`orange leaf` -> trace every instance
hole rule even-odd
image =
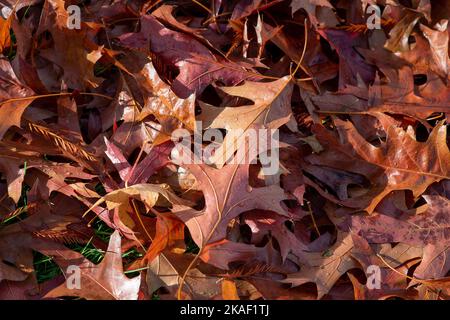
[[[240,300],[239,295],[238,295],[236,286],[233,280],[225,279],[222,282],[222,296],[224,300]]]
[[[4,20],[5,19],[0,19],[0,52],[3,52],[4,49],[7,48],[11,45],[10,32],[11,25],[13,14],[12,12],[8,19]]]

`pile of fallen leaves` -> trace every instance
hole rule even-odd
[[[123,0],[0,0],[0,299],[34,299],[68,297],[96,299],[450,299],[450,162],[448,124],[450,112],[449,67],[450,1],[412,0],[232,0],[127,1]],[[254,128],[271,128],[279,131],[279,169],[275,175],[265,175],[261,162],[226,163],[217,157],[210,163],[176,164],[172,157],[173,133],[182,128],[194,136],[200,122],[203,131],[213,128],[225,133]],[[379,29],[367,27],[367,7],[376,3],[382,12]],[[67,24],[78,12],[68,9],[72,4],[80,8],[80,29]],[[43,276],[43,264],[57,267],[53,275]],[[218,142],[202,141],[203,148]]]

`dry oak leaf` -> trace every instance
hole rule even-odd
[[[179,68],[180,73],[172,83],[172,88],[177,95],[181,98],[188,98],[192,93],[201,94],[205,88],[216,80],[220,80],[226,83],[226,85],[234,85],[255,75],[253,73],[249,73],[246,68],[214,55],[210,50],[191,36],[186,34],[170,30],[163,25],[154,17],[150,15],[145,15],[141,17],[141,29],[139,33],[126,34],[120,37],[120,41],[124,46],[148,52],[150,45],[150,51],[161,64],[173,65]]]
[[[55,163],[50,163],[46,161],[37,160],[39,161],[30,161],[26,164],[28,169],[35,169],[40,170],[32,173],[36,187],[36,191],[43,200],[48,200],[53,192],[57,192],[65,195],[69,197],[73,197],[88,205],[90,202],[83,198],[99,198],[98,194],[94,191],[86,187],[85,183],[78,182],[72,183],[68,183],[66,182],[72,179],[83,179],[87,180],[95,178],[97,176],[83,172],[83,168],[69,164]]]
[[[327,29],[323,29],[318,31],[321,36],[327,40],[331,47],[335,50],[339,57],[339,88],[342,89],[349,85],[356,85],[362,82],[366,84],[372,83],[375,75],[375,69],[372,65],[368,64],[355,48],[364,47],[367,41],[363,34],[343,30]]]
[[[272,211],[282,215],[288,215],[287,211],[282,207],[281,201],[289,198],[277,184],[260,188],[252,188],[249,184],[249,165],[235,164],[228,164],[221,169],[217,169],[203,164],[192,164],[190,165],[182,165],[187,169],[195,176],[198,186],[203,192],[205,200],[205,205],[204,209],[200,211],[184,206],[174,206],[173,213],[179,217],[187,226],[195,243],[201,248],[211,243],[225,239],[227,235],[227,227],[229,222],[240,214],[246,211],[257,209]]]
[[[433,129],[425,143],[417,141],[410,127],[407,131],[395,126],[386,127],[386,141],[377,147],[367,141],[360,135],[351,122],[335,119],[335,124],[344,143],[339,146],[334,146],[338,152],[332,152],[326,157],[322,154],[320,158],[314,155],[310,157],[309,162],[313,161],[315,165],[327,166],[341,170],[373,175],[367,177],[374,185],[368,195],[364,195],[358,199],[362,201],[357,205],[363,205],[363,210],[372,213],[383,198],[391,192],[397,190],[411,190],[416,199],[433,183],[450,178],[450,152],[446,142],[446,127],[441,122]],[[365,167],[345,166],[350,163],[352,158]],[[338,153],[346,154],[347,160],[337,160]],[[358,198],[349,200],[357,202]],[[323,141],[326,145],[329,141]],[[343,205],[347,203],[342,201]]]
[[[7,19],[3,19],[3,17],[0,17],[0,52],[3,52],[4,49],[9,47],[11,44],[10,31],[12,20],[15,14],[14,12],[11,12],[9,17]]]
[[[448,51],[449,43],[448,20],[442,20],[434,26],[434,29],[429,28],[426,26],[421,24],[420,27],[422,31],[424,36],[429,42],[432,56],[432,60],[430,63],[430,68],[440,76],[444,79],[447,79],[449,75],[448,71],[449,59],[449,53]]]
[[[225,43],[226,43],[224,38],[217,34],[210,28],[193,28],[179,21],[175,18],[178,14],[177,7],[171,5],[167,5],[163,4],[159,8],[152,12],[152,16],[153,16],[165,24],[168,25],[178,31],[183,32],[191,36],[192,36],[211,50],[216,52],[221,55],[223,55],[218,48]]]
[[[188,201],[180,198],[173,194],[166,185],[142,184],[138,184],[113,191],[104,196],[95,203],[92,207],[97,207],[105,201],[108,209],[111,210],[124,205],[128,205],[128,201],[130,198],[134,198],[143,202],[149,207],[153,207],[157,202],[160,196],[161,195],[171,203],[179,205],[185,205],[191,203]]]
[[[282,280],[282,282],[289,283],[293,286],[298,286],[310,282],[314,282],[317,286],[318,294],[317,299],[321,299],[324,295],[328,293],[335,284],[338,279],[349,270],[359,266],[351,256],[353,245],[351,234],[347,233],[340,233],[335,245],[325,252],[323,253],[308,253],[307,258],[310,266],[305,266],[297,273],[288,274],[286,279]]]
[[[150,209],[156,205],[158,201],[163,201],[168,202],[174,205],[180,205],[184,206],[193,204],[191,202],[178,197],[164,184],[160,185],[148,184],[138,184],[113,191],[102,197],[85,213],[85,215],[93,209],[98,207],[101,204],[105,202],[108,210],[117,210],[118,216],[123,224],[132,229],[136,224],[128,213],[132,211],[129,199],[135,199],[141,201]]]
[[[274,129],[286,124],[291,131],[298,131],[295,119],[292,117],[291,102],[293,87],[292,77],[286,76],[278,80],[266,83],[247,81],[242,85],[231,87],[221,87],[220,90],[230,95],[245,98],[254,101],[254,104],[240,107],[233,107],[219,108],[201,102],[202,113],[197,117],[199,121],[203,122],[205,127],[212,128],[226,129],[228,133],[223,142],[222,146],[217,149],[210,160],[220,167],[228,160],[227,156],[233,154],[239,146],[236,142],[246,136],[247,132],[252,126],[257,125]]]
[[[317,113],[332,114],[368,115],[375,116],[379,113],[401,114],[425,121],[429,116],[436,112],[448,112],[450,108],[448,102],[450,95],[450,89],[446,87],[437,75],[429,75],[427,85],[418,88],[414,84],[414,76],[412,68],[405,61],[385,50],[374,51],[360,48],[358,50],[368,62],[377,66],[389,80],[381,80],[379,74],[376,75],[373,84],[368,87],[350,86],[336,92],[329,92],[319,95],[311,95],[310,100],[312,111],[316,107],[321,111]]]
[[[5,58],[0,58],[0,81],[1,85],[0,90],[0,120],[1,118],[0,127],[0,140],[11,126],[16,126],[20,127],[21,118],[23,113],[33,100],[32,98],[20,101],[4,102],[7,100],[17,98],[23,98],[31,96],[35,93],[27,87],[22,85],[16,76],[9,61]]]
[[[43,7],[39,28],[36,32],[38,36],[47,30],[51,33],[54,43],[53,48],[40,49],[40,54],[63,69],[64,74],[63,79],[69,88],[82,89],[86,87],[97,87],[100,79],[94,76],[94,64],[101,56],[101,48],[89,39],[90,26],[87,24],[82,24],[81,30],[73,30],[68,28],[67,23],[69,19],[69,15],[65,8],[65,0],[46,0]]]
[[[394,243],[399,242],[414,246],[423,247],[423,252],[422,261],[415,271],[415,276],[420,279],[440,278],[445,276],[450,269],[450,259],[448,259],[450,251],[450,201],[439,195],[424,195],[423,197],[427,203],[425,212],[420,208],[417,209],[418,213],[412,216],[406,213],[398,217],[394,217],[384,214],[378,214],[369,217],[359,216],[352,216],[341,226],[350,229],[371,243]]]
[[[76,296],[91,300],[137,300],[141,281],[141,276],[130,279],[123,272],[121,245],[121,238],[119,232],[115,231],[111,236],[108,248],[104,258],[100,264],[96,265],[79,255],[78,259],[82,259],[81,263],[77,265],[80,269],[80,273],[81,279],[80,288],[68,288],[66,282],[46,294],[45,298],[68,296]],[[55,252],[42,250],[45,254],[54,256],[56,262],[61,266],[64,273],[67,271],[68,263],[76,258],[75,252],[56,250]]]
[[[195,93],[184,99],[179,98],[172,90],[169,85],[164,82],[159,76],[152,63],[147,63],[143,68],[141,72],[136,78],[142,86],[143,90],[148,91],[148,97],[143,108],[138,116],[138,120],[142,120],[150,114],[154,115],[162,126],[160,136],[157,140],[158,144],[166,140],[170,140],[170,136],[175,129],[184,128],[195,132]]]
[[[416,198],[420,196],[432,183],[440,181],[444,179],[450,179],[450,152],[446,142],[447,128],[441,122],[436,126],[430,134],[427,142],[418,142],[410,130],[405,131],[402,129],[391,125],[387,130],[386,142],[379,147],[375,147],[364,139],[362,137],[349,122],[345,122],[340,120],[336,120],[336,124],[342,134],[351,145],[357,154],[366,161],[383,168],[387,179],[386,189],[378,196],[374,200],[369,208],[370,213],[376,204],[386,195],[394,190],[411,190]]]
[[[292,232],[286,226],[286,222],[290,221],[292,217],[290,218],[262,211],[253,211],[251,212],[245,213],[243,217],[245,222],[250,228],[252,231],[252,242],[257,243],[263,240],[263,237],[268,234],[277,239],[280,248],[280,252],[284,262],[287,257],[290,252],[299,259],[304,261],[305,256],[303,251],[307,250],[307,246]]]
[[[349,218],[346,223],[351,230],[372,243],[391,243],[400,242],[415,246],[431,244],[447,243],[450,239],[450,201],[438,195],[431,196],[423,195],[424,199],[429,203],[425,205],[429,209],[423,212],[417,208],[418,213],[412,215],[405,213],[398,217],[394,217],[381,213],[371,216],[354,215]]]
[[[153,261],[157,256],[167,248],[175,245],[179,242],[184,242],[185,236],[184,232],[185,226],[180,220],[176,218],[171,215],[165,214],[158,214],[156,222],[156,230],[155,235],[150,246],[147,251],[143,259],[143,262],[149,261]]]

